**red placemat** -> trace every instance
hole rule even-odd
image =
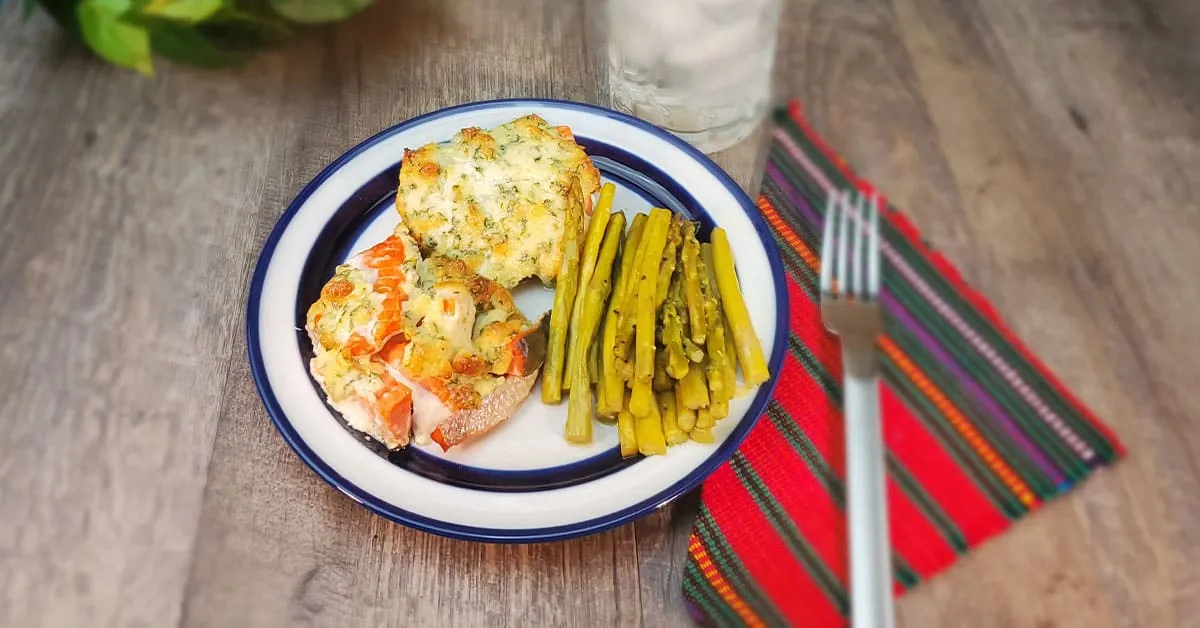
[[[896,594],[901,594],[949,566],[960,556],[1124,454],[1120,442],[1007,329],[987,300],[967,286],[951,264],[928,246],[902,214],[889,206],[881,216],[886,332],[879,345],[882,362],[881,404],[888,457],[888,493]],[[757,202],[779,245],[787,273],[790,338],[777,390],[763,417],[735,455],[704,484],[700,513],[691,538],[683,591],[698,621],[719,625],[844,626],[849,608],[840,351],[837,339],[825,331],[819,319],[818,253],[826,196],[833,189],[874,190],[829,149],[804,120],[798,103],[777,111],[762,192]]]

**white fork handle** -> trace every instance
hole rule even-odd
[[[880,415],[877,377],[853,376],[847,371],[844,381],[844,408],[846,445],[851,589],[851,619],[855,628],[894,628],[892,586],[892,572],[886,494],[885,453]]]

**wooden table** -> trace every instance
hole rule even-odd
[[[241,70],[215,73],[161,64],[153,81],[97,63],[63,41],[44,17],[22,26],[10,1],[0,25],[0,626],[582,626],[686,624],[679,584],[695,497],[629,526],[578,541],[528,546],[492,546],[444,540],[388,523],[324,484],[294,456],[268,422],[249,375],[242,332],[249,272],[273,222],[299,188],[340,152],[395,121],[453,103],[504,96],[541,96],[607,103],[605,80],[586,19],[593,6],[563,0],[381,1],[357,20],[313,33]],[[1075,391],[1125,437],[1131,456],[911,593],[897,605],[905,626],[1200,626],[1200,325],[1200,10],[1194,0],[792,0],[787,4],[777,75],[781,94],[802,98],[817,129],[904,208]],[[755,139],[717,159],[752,190],[761,143]]]

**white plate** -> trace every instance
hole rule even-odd
[[[716,424],[714,444],[687,443],[670,449],[669,455],[621,460],[614,427],[596,423],[592,446],[572,446],[562,438],[566,405],[548,406],[539,402],[538,387],[517,413],[489,435],[444,453],[435,445],[390,452],[348,427],[328,405],[306,369],[312,346],[303,330],[305,313],[338,262],[384,238],[399,219],[393,205],[397,174],[404,149],[447,140],[463,127],[490,128],[533,112],[555,125],[568,125],[607,180],[618,185],[615,207],[631,215],[660,205],[701,220],[703,240],[714,223],[728,230],[744,295],[774,376],[780,370],[786,339],[787,304],[782,263],[766,225],[752,202],[722,170],[697,150],[659,128],[617,112],[578,103],[543,100],[499,100],[462,105],[420,116],[379,133],[341,156],[307,185],[282,215],[266,243],[252,279],[247,312],[247,340],[253,376],[274,424],[297,454],[325,480],[380,515],[409,526],[450,537],[499,542],[545,541],[584,535],[629,522],[694,488],[732,454],[765,407],[776,379],[731,403],[730,416]],[[553,293],[535,284],[516,289],[517,304],[533,318],[550,308]]]

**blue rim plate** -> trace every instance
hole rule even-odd
[[[619,188],[614,207],[630,214],[662,205],[701,221],[703,239],[714,224],[725,228],[736,253],[741,286],[774,376],[779,373],[786,348],[787,293],[781,259],[766,224],[750,199],[712,160],[668,132],[621,113],[582,103],[535,99],[507,99],[459,105],[416,117],[380,132],[339,157],[302,190],[280,218],[266,242],[252,278],[247,309],[247,343],[252,375],[272,421],[289,445],[320,477],[378,515],[415,528],[448,537],[491,542],[539,542],[582,536],[627,523],[662,506],[698,485],[735,451],[765,409],[777,378],[731,402],[731,414],[714,428],[715,444],[685,443],[658,457],[621,459],[614,427],[596,424],[594,444],[584,447],[567,445],[561,435],[566,405],[546,406],[533,394],[513,417],[485,437],[443,453],[435,447],[413,446],[394,453],[349,428],[327,404],[306,370],[312,349],[303,328],[304,314],[337,263],[386,236],[399,219],[393,207],[396,177],[404,149],[444,140],[467,126],[488,128],[534,112],[553,124],[569,126],[603,175]],[[549,309],[553,293],[535,284],[514,291],[518,305],[531,317]]]

